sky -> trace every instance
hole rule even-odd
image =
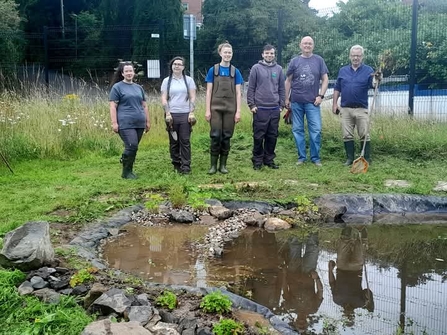
[[[309,6],[316,9],[322,9],[336,7],[336,2],[337,4],[338,0],[312,0],[309,2]],[[345,2],[348,0],[342,0]]]

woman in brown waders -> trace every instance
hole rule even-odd
[[[228,156],[230,149],[230,140],[234,131],[235,123],[240,122],[241,94],[241,86],[243,79],[239,70],[230,64],[233,54],[232,46],[227,42],[219,45],[218,52],[221,57],[221,62],[210,68],[208,72],[205,80],[207,84],[206,97],[206,109],[205,118],[210,124],[210,134],[211,142],[210,146],[211,164],[208,174],[215,174],[218,170],[224,174],[229,173],[226,166]],[[219,169],[217,166],[220,155]]]

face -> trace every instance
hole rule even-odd
[[[226,62],[230,62],[232,58],[233,53],[232,48],[228,47],[223,47],[220,52],[219,55],[221,56],[222,60]]]
[[[275,57],[275,49],[271,49],[269,50],[264,50],[262,54],[263,60],[268,63],[270,63],[274,61]]]
[[[314,42],[312,38],[308,37],[304,37],[301,41],[300,46],[301,51],[306,54],[309,54],[313,52],[314,48]]]
[[[128,81],[132,81],[133,78],[135,74],[134,69],[132,65],[125,65],[123,68],[122,74],[125,80]]]
[[[177,59],[173,61],[172,65],[172,69],[173,73],[178,74],[182,73],[182,72],[184,68],[184,64],[182,60],[178,59]]]
[[[350,60],[353,67],[357,67],[362,63],[363,59],[363,55],[362,50],[358,49],[354,49],[350,51]]]

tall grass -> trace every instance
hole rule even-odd
[[[49,93],[43,88],[36,86],[24,96],[14,92],[3,92],[0,96],[0,146],[2,153],[12,160],[40,158],[54,158],[58,159],[75,158],[88,152],[108,156],[118,155],[123,147],[118,136],[111,131],[108,105],[107,92],[94,96],[78,94],[59,95],[53,91]],[[405,116],[400,117],[375,115],[373,119],[371,133],[375,154],[391,155],[395,157],[413,160],[419,158],[425,160],[447,158],[447,144],[444,139],[447,128],[446,124],[412,120]],[[340,120],[324,107],[322,111],[323,123],[323,133],[322,156],[343,155],[341,139]],[[142,143],[142,147],[166,146],[167,139],[163,117],[163,113],[158,96],[153,95],[148,98],[152,127],[150,133],[146,135]],[[203,94],[199,94],[196,111],[198,122],[194,129],[192,140],[195,147],[205,149],[209,144],[209,125],[204,119],[205,104]],[[234,145],[250,146],[252,130],[251,115],[243,100],[242,119],[236,128]],[[280,138],[290,138],[290,127],[281,123]],[[293,141],[288,141],[290,150],[294,150]]]

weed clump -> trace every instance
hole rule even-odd
[[[218,335],[232,335],[243,334],[244,328],[242,324],[235,321],[231,319],[223,319],[216,323],[213,327],[213,334]]]
[[[209,313],[214,313],[221,314],[230,312],[232,304],[231,300],[226,296],[221,293],[222,292],[217,290],[211,293],[210,293],[203,297],[200,306],[204,312]]]
[[[177,298],[175,294],[173,292],[169,291],[163,291],[163,292],[156,300],[156,304],[162,307],[168,308],[169,310],[173,310],[177,305]]]

